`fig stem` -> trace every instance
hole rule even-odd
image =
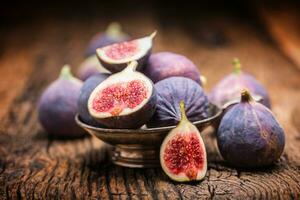
[[[124,70],[124,71],[128,71],[129,73],[129,71],[132,72],[136,71],[137,65],[138,67],[138,62],[134,60],[134,61],[129,62],[127,66]]]
[[[234,73],[236,74],[240,74],[241,70],[241,64],[239,59],[238,58],[234,58],[232,62],[232,63],[234,67]]]
[[[71,72],[70,66],[66,64],[66,65],[63,66],[60,73],[59,78],[64,79],[69,79],[74,78]]]
[[[157,32],[157,30],[156,30],[148,37],[151,39],[152,39],[156,36]]]
[[[253,100],[253,98],[248,90],[244,89],[243,89],[241,93],[241,102],[249,102]]]
[[[109,24],[106,30],[106,34],[112,37],[120,37],[118,36],[122,35],[122,29],[120,24],[116,22],[113,22]]]
[[[186,115],[185,108],[185,104],[183,100],[181,100],[180,103],[180,109],[181,115],[181,119],[180,123],[187,122],[188,120],[187,116]]]

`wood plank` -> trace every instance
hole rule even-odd
[[[166,28],[159,27],[160,22],[150,15],[144,14],[142,19],[134,14],[121,19],[132,35],[142,35],[158,28],[159,35],[156,40],[155,51],[168,50],[184,54],[193,60],[208,79],[207,91],[226,74],[231,72],[230,62],[232,58],[237,56],[241,59],[244,69],[255,75],[267,88],[271,96],[273,111],[284,128],[286,133],[286,144],[285,153],[277,163],[272,167],[265,169],[250,171],[240,170],[227,166],[218,153],[215,139],[210,129],[203,133],[207,148],[209,162],[207,174],[203,182],[187,184],[174,183],[168,179],[161,169],[128,169],[110,165],[105,157],[107,147],[95,138],[65,141],[48,139],[38,123],[35,108],[39,95],[46,85],[56,77],[60,67],[66,62],[76,65],[81,61],[85,46],[89,36],[96,31],[98,27],[104,27],[105,20],[97,19],[89,21],[58,21],[46,20],[32,28],[37,35],[36,44],[29,48],[35,53],[17,50],[18,44],[10,43],[11,51],[19,51],[14,53],[20,55],[14,61],[14,66],[21,66],[25,59],[26,66],[20,73],[21,82],[14,86],[17,91],[11,94],[9,99],[3,100],[8,105],[13,105],[4,112],[1,122],[0,147],[0,196],[6,199],[15,198],[36,199],[60,198],[73,199],[89,198],[116,199],[251,199],[298,199],[300,194],[300,157],[298,153],[300,149],[299,131],[292,119],[300,117],[295,111],[298,107],[300,98],[299,88],[300,78],[300,73],[296,66],[291,63],[270,43],[252,27],[241,22],[226,18],[204,22],[195,20],[199,27],[208,27],[208,33],[218,32],[227,43],[207,43],[197,42],[189,35],[189,31],[198,31],[197,27],[193,30],[184,30],[172,25]],[[7,80],[13,79],[15,71],[11,71],[7,69],[10,63],[7,56],[0,57],[1,69],[9,74]],[[15,37],[25,42],[32,30],[24,30],[26,34],[16,31]]]

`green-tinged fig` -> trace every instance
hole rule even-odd
[[[87,48],[86,53],[87,56],[91,56],[96,54],[96,50],[97,48],[101,48],[105,46],[113,44],[113,43],[117,43],[129,40],[130,38],[127,34],[123,32],[120,24],[115,22],[113,22],[109,24],[105,32],[101,32],[95,35],[91,40]]]
[[[97,55],[102,65],[108,70],[113,73],[122,71],[126,67],[129,62],[136,60],[138,62],[137,71],[141,71],[143,66],[148,59],[152,49],[152,43],[156,33],[156,31],[149,36],[125,42],[117,43],[97,49]]]
[[[89,78],[84,82],[82,87],[80,91],[80,94],[78,100],[78,112],[81,119],[81,120],[87,124],[98,127],[104,127],[95,120],[92,117],[89,113],[88,108],[88,100],[93,90],[102,82],[109,77],[110,74],[104,73],[100,73],[96,75],[94,75]]]
[[[217,134],[218,145],[220,152],[224,159],[234,166],[241,167],[259,167],[269,165],[276,161],[279,158],[283,151],[285,143],[285,136],[283,130],[269,109],[262,104],[254,101],[248,91],[244,90],[241,94],[241,102],[231,107],[225,114],[221,121]]]
[[[141,73],[136,71],[136,68],[138,64],[136,61],[132,61],[123,71],[114,74],[102,82],[94,89],[89,98],[88,103],[88,110],[92,117],[105,126],[112,128],[138,128],[145,124],[152,116],[156,107],[156,93],[151,80]]]
[[[62,137],[76,137],[86,135],[85,131],[78,126],[75,121],[75,116],[78,111],[77,102],[82,85],[82,81],[79,80],[73,77],[68,66],[64,66],[61,71],[60,76],[57,80],[50,84],[43,93],[40,99],[38,106],[38,117],[41,124],[49,135],[53,136]]]
[[[177,127],[170,131],[164,140],[161,146],[160,153],[160,161],[163,171],[173,180],[180,182],[193,181],[202,180],[205,176],[207,169],[207,162],[206,151],[204,143],[200,134],[198,130],[188,119],[185,113],[184,103],[182,100],[180,103],[181,118],[180,122]]]
[[[268,107],[269,108],[271,107],[270,100],[269,96],[265,88],[252,76],[242,71],[241,70],[241,65],[238,59],[234,59],[233,61],[234,67],[234,72],[231,74],[222,79],[212,90],[208,97],[209,97],[210,102],[220,107],[224,106],[227,103],[238,99],[242,90],[246,87],[253,95],[258,96],[262,98],[261,103]]]
[[[170,77],[156,83],[154,87],[155,87],[157,94],[157,107],[155,113],[151,119],[147,124],[148,127],[159,127],[176,125],[180,120],[180,110],[178,106],[180,101],[184,99],[186,109],[186,113],[189,120],[193,122],[198,121],[204,119],[208,117],[208,112],[209,102],[201,86],[194,81],[188,78],[182,77]]]
[[[87,80],[89,77],[100,73],[111,73],[101,65],[96,55],[94,55],[87,58],[82,62],[80,66],[77,74],[80,80],[81,79],[83,81]]]
[[[180,76],[192,79],[201,85],[200,74],[200,73],[196,65],[190,60],[184,56],[170,52],[160,52],[150,55],[150,56],[148,61],[144,70],[144,73],[155,83],[166,78],[172,77],[175,76]]]

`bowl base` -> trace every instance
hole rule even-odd
[[[112,156],[112,162],[117,165],[125,167],[136,168],[147,168],[158,167],[160,166],[159,157],[159,148],[143,146],[144,145],[117,145],[113,148],[111,158]]]

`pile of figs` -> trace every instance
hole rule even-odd
[[[187,181],[200,180],[204,178],[207,170],[207,157],[204,142],[200,133],[193,122],[204,120],[210,117],[209,109],[213,104],[221,108],[235,100],[235,104],[230,106],[220,120],[220,124],[216,131],[218,146],[221,154],[226,161],[233,166],[240,167],[259,167],[272,164],[281,156],[285,143],[284,132],[270,110],[271,106],[269,96],[266,90],[253,76],[242,71],[241,65],[237,59],[234,60],[234,72],[225,77],[212,90],[208,95],[204,92],[202,79],[198,68],[194,63],[185,56],[171,52],[162,52],[152,53],[153,42],[156,35],[156,31],[147,36],[131,40],[127,34],[120,32],[120,26],[112,23],[106,33],[99,34],[92,39],[87,51],[88,58],[81,66],[78,75],[81,80],[72,76],[68,67],[64,67],[59,78],[49,86],[41,96],[38,107],[38,114],[41,123],[49,135],[76,137],[84,135],[83,130],[76,125],[74,118],[77,112],[82,122],[95,127],[118,129],[154,128],[170,126],[177,126],[165,138],[160,149],[160,161],[163,169],[170,178],[177,181]],[[257,102],[251,95],[260,97],[261,101]]]

